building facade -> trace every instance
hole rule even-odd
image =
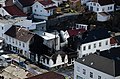
[[[5,40],[6,46],[8,50],[19,54],[25,56],[25,57],[30,59],[30,55],[29,46],[32,41],[33,43],[33,39],[31,39],[35,36],[34,35],[33,33],[29,31],[24,29],[24,28],[16,26],[12,26],[11,28],[7,30],[4,34],[5,34]]]
[[[51,0],[47,0],[45,1],[36,1],[32,6],[32,12],[34,16],[34,18],[38,19],[42,19],[47,20],[50,18],[48,17],[54,14],[54,9],[56,8],[56,4],[52,1]]]
[[[94,54],[90,54],[92,55],[89,55],[80,59],[76,60],[74,64],[74,79],[119,79],[120,77],[118,73],[119,73],[120,73],[119,70],[117,73],[117,70],[116,70],[119,66],[117,65],[120,65],[113,60],[100,56]]]
[[[83,55],[87,55],[91,53],[95,53],[97,51],[102,51],[107,50],[111,48],[110,39],[111,38],[107,38],[105,39],[99,40],[87,43],[80,45],[77,50],[79,53],[79,55],[80,59]]]
[[[102,12],[110,12],[114,11],[114,3],[108,4],[103,4],[96,2],[88,2],[87,5],[89,10],[92,11],[97,12],[95,13]],[[103,2],[104,2],[104,1],[103,0]]]

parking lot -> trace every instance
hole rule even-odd
[[[20,56],[19,56],[16,54],[8,53],[10,54],[4,54],[8,56],[12,59],[12,64],[11,62],[7,67],[4,67],[0,68],[0,76],[4,76],[4,79],[22,79],[30,77],[35,75],[40,74],[47,72],[49,72],[47,70],[39,68],[39,67],[35,65],[28,62],[28,63],[24,65],[27,67],[23,67],[19,65],[21,64],[18,64],[20,62],[24,62],[26,60]],[[17,63],[13,63],[13,60],[17,62],[18,63],[16,64]]]
[[[31,76],[34,76],[32,74],[25,70],[13,64],[12,64],[7,67],[2,69],[2,73],[1,71],[0,75],[5,77],[3,78],[5,79],[22,79],[27,78]],[[31,75],[29,75],[30,73]]]

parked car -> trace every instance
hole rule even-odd
[[[7,55],[1,55],[0,58],[1,59],[4,61],[9,62],[7,63],[11,63],[12,59]]]
[[[1,49],[0,52],[1,53],[3,53],[5,51]]]

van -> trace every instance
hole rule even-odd
[[[4,61],[9,62],[7,63],[11,63],[12,60],[11,59],[8,55],[1,55],[0,58],[1,59]]]

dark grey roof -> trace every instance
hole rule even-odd
[[[114,4],[113,0],[99,0],[97,1],[101,4],[99,5],[105,5]]]
[[[104,39],[111,37],[110,34],[109,32],[108,34],[108,30],[103,28],[95,28],[91,30],[89,30],[87,31],[81,34],[82,35],[73,36],[67,39],[68,41],[68,47],[69,47],[74,50],[78,50],[77,49],[81,44],[83,44],[96,41]]]
[[[32,6],[33,5],[35,0],[18,0],[21,4],[23,7]]]
[[[119,69],[120,62],[115,61],[111,59],[106,58],[95,54],[91,54],[82,58],[77,59],[76,61],[80,63],[95,69],[105,73],[111,75],[115,77],[120,75],[120,71],[116,69]]]
[[[57,51],[55,52],[46,52],[42,55],[45,57],[49,59],[51,58],[54,62],[56,62],[57,56],[60,55],[64,60],[66,53],[63,51]]]
[[[114,4],[120,5],[120,0],[112,0],[116,3]]]
[[[118,44],[120,44],[120,36],[115,36],[116,41],[117,39]]]
[[[83,39],[82,43],[86,43],[95,41],[107,38],[111,37],[110,36],[110,34],[109,34],[107,29],[101,28],[96,28],[92,30],[85,33],[84,32],[82,38],[83,36],[82,40]]]
[[[109,50],[101,51],[100,54],[102,56],[109,58],[109,59],[118,60],[120,61],[120,47],[116,47],[118,48],[112,48]]]
[[[113,0],[93,0],[91,1],[97,2],[101,5],[105,5],[114,4]]]
[[[11,37],[19,40],[25,42],[29,41],[35,34],[19,26],[13,26],[5,32],[5,34]]]

